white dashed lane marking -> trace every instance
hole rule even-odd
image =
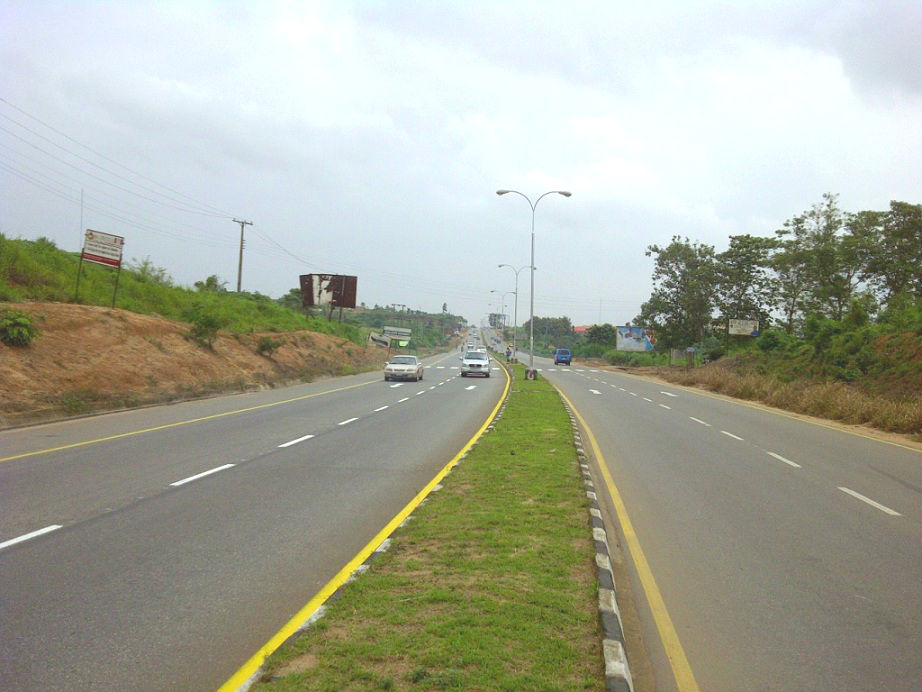
[[[40,536],[62,528],[62,526],[54,524],[43,528],[0,543],[0,550],[5,548]]]
[[[667,405],[663,404],[657,404],[661,407],[668,410],[671,410],[671,407]]]
[[[589,389],[590,392],[596,395],[601,395],[601,393],[599,390],[593,389]]]
[[[234,464],[226,464],[183,479],[170,484],[170,486],[178,487],[182,485],[212,474],[234,467]]]
[[[386,405],[378,408],[374,409],[374,412],[379,412],[384,410],[388,408],[388,405]]]
[[[359,419],[357,418],[359,417],[353,417],[340,422],[336,425],[342,426],[346,425]]]
[[[898,512],[896,511],[846,487],[839,486],[838,489],[843,492],[891,516],[903,516]]]
[[[303,436],[285,443],[278,445],[279,448],[285,448],[307,440],[313,438],[314,436],[312,433],[307,435]]]
[[[669,392],[661,391],[660,393],[667,396],[673,397],[677,397],[678,395]]]
[[[741,441],[744,439],[731,433],[726,431],[720,430],[721,434],[723,434],[736,440]]]
[[[698,423],[707,427],[711,427],[711,424],[704,421],[700,419],[693,417],[690,416],[689,418],[694,421]]]
[[[405,402],[409,400],[409,397],[405,397],[401,399],[396,403],[401,403]]]
[[[801,466],[793,461],[789,460],[782,456],[772,452],[767,452],[768,455],[778,460],[795,468],[801,468]]]
[[[474,389],[478,386],[476,385],[469,385],[471,386],[467,386],[465,389],[469,391]]]

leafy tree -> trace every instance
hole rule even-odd
[[[771,255],[779,246],[777,239],[745,235],[730,236],[730,248],[716,256],[716,302],[724,318],[745,319],[759,318],[761,329],[767,328],[770,322],[770,314],[776,302],[777,281],[771,269]]]
[[[209,275],[205,281],[197,281],[194,285],[199,292],[207,292],[220,293],[228,291],[225,287],[228,283],[225,281],[221,281],[217,275]]]
[[[586,336],[589,343],[611,346],[616,345],[616,328],[612,325],[607,323],[600,325],[593,325],[588,328]]]
[[[898,293],[907,292],[922,300],[922,224],[922,205],[891,201],[889,212],[864,211],[852,216],[847,223],[850,235],[854,238],[861,265],[860,278],[872,286],[880,293],[884,303],[888,304]]]
[[[675,235],[667,247],[649,246],[645,254],[649,256],[656,255],[653,278],[654,289],[650,299],[642,305],[639,323],[655,327],[659,336],[657,344],[666,347],[679,347],[702,341],[706,334],[715,306],[717,279],[716,259],[713,246],[690,242]]]

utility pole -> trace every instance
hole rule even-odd
[[[234,218],[233,223],[239,223],[241,228],[238,266],[237,289],[237,293],[241,292],[242,265],[244,242],[244,225],[253,225],[253,222],[249,221],[241,220]]]

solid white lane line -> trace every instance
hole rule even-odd
[[[676,394],[664,391],[661,391],[660,393],[667,396],[673,397],[677,397],[679,395],[676,395]]]
[[[720,432],[723,434],[728,436],[734,439],[741,441],[744,439],[729,432],[721,430]]]
[[[343,426],[355,421],[358,420],[358,417],[355,417],[342,421],[338,423],[339,426]]]
[[[465,390],[469,391],[475,389],[476,387],[476,385],[470,385],[465,388]]]
[[[405,397],[401,399],[396,403],[401,403],[405,402],[409,400],[409,397]]]
[[[170,486],[179,486],[212,474],[234,467],[234,464],[226,464],[212,469],[186,478],[170,484]]]
[[[652,400],[646,397],[643,397],[644,400],[648,402],[652,403]]]
[[[62,528],[62,525],[51,525],[35,531],[34,531],[0,543],[0,549],[3,549],[12,545],[26,541]]]
[[[315,435],[309,434],[279,445],[277,446],[280,448],[285,448],[296,444],[303,441],[310,439]]]
[[[374,408],[374,412],[380,412],[390,407],[387,405],[385,405],[375,409]]]
[[[661,407],[668,410],[671,410],[671,407],[667,405],[660,403],[661,404],[657,404]]]
[[[711,427],[711,424],[697,418],[693,417],[690,416],[689,418],[694,421],[698,423],[707,427]]]
[[[770,456],[784,463],[796,468],[800,468],[802,467],[798,464],[785,458],[784,457],[772,452],[767,452],[769,456]]]
[[[900,513],[867,497],[848,488],[840,486],[837,488],[843,492],[852,496],[892,516],[902,516]]]

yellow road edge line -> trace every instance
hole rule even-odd
[[[699,692],[699,687],[656,582],[639,541],[622,498],[610,474],[603,454],[589,426],[569,399],[558,389],[561,397],[579,421],[588,438],[616,510],[623,534],[645,593],[665,651],[678,687],[681,692]]]
[[[6,457],[0,458],[0,463],[28,457],[51,453],[138,435],[187,425],[290,403],[363,386],[379,381],[377,380],[370,380],[365,382],[292,398],[283,401],[273,402],[236,410],[229,411],[193,419],[184,420],[162,425],[74,443],[46,449],[36,450]]]
[[[511,379],[507,371],[503,368],[506,380],[503,392],[490,414],[483,424],[466,444],[406,506],[396,515],[302,608],[219,688],[217,692],[235,692],[256,673],[268,657],[301,628],[303,624],[348,578],[415,509],[471,448],[495,418],[509,391]]]

